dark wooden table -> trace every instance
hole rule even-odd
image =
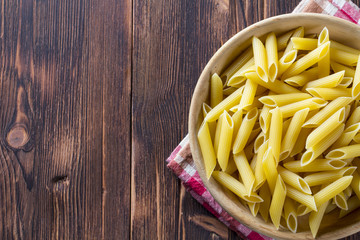
[[[187,133],[188,112],[192,93],[199,75],[208,60],[221,45],[238,31],[251,24],[267,17],[291,12],[299,1],[273,0],[258,1],[244,0],[79,0],[1,0],[0,29],[0,239],[212,239],[225,238],[234,239],[239,238],[212,216],[185,191],[176,177],[166,168],[165,160],[177,144]],[[359,234],[347,239],[360,239]]]

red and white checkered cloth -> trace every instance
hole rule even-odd
[[[214,199],[205,187],[198,173],[195,168],[195,165],[192,158],[188,136],[187,135],[174,150],[167,160],[168,166],[182,182],[188,192],[201,204],[223,223],[238,234],[246,237],[250,240],[254,240],[271,239],[248,228],[237,221],[226,212]],[[302,0],[294,10],[293,13],[307,12],[320,13],[335,16],[350,21],[357,24],[360,24],[360,12],[359,7],[352,2],[347,0]]]

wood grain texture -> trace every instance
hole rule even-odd
[[[206,0],[194,1],[136,0],[108,1],[88,0],[1,0],[0,8],[0,239],[241,239],[216,219],[187,193],[176,177],[167,169],[164,161],[178,143],[187,133],[188,112],[193,89],[204,66],[218,48],[237,32],[256,21],[279,14],[290,13],[299,1],[272,0]],[[359,233],[347,239],[360,239]]]

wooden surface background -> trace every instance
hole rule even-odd
[[[180,0],[6,0],[2,0],[0,7],[0,239],[225,239],[235,239],[239,238],[211,215],[186,192],[177,179],[166,167],[165,160],[174,148],[187,133],[188,112],[192,93],[201,71],[209,59],[222,44],[237,32],[256,21],[275,15],[291,12],[299,1],[273,0]],[[360,239],[359,233],[347,239]]]

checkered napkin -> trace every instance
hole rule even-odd
[[[226,212],[214,199],[205,187],[197,171],[196,171],[194,162],[192,158],[188,134],[175,149],[167,160],[167,167],[173,171],[180,179],[188,192],[201,204],[223,223],[238,234],[245,237],[250,240],[254,240],[271,239],[248,228],[237,221]],[[359,7],[352,2],[347,0],[302,0],[294,10],[293,13],[307,12],[320,13],[335,16],[350,21],[357,24],[360,24],[360,12]]]

